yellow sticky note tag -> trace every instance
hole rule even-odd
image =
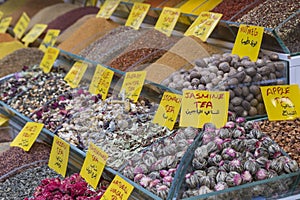
[[[89,92],[92,94],[101,94],[102,100],[105,100],[107,96],[110,86],[114,73],[113,71],[102,66],[98,64],[96,67],[96,69],[91,83],[89,87]]]
[[[265,106],[267,112],[268,118],[271,121],[282,120],[293,120],[300,117],[300,103],[299,98],[300,94],[299,90],[298,85],[294,84],[296,85],[286,85],[266,86],[262,86],[260,87]]]
[[[0,114],[0,126],[4,125],[9,119],[9,118],[2,114]]]
[[[70,86],[71,88],[75,88],[78,87],[79,84],[88,66],[88,64],[83,62],[78,61],[74,63],[74,64],[70,70],[67,74],[64,79]]]
[[[25,151],[29,151],[31,147],[37,138],[44,126],[44,124],[32,122],[27,122],[26,124],[15,138],[10,145],[11,146],[16,146],[21,148]]]
[[[120,0],[108,0],[107,2],[106,0],[100,9],[96,16],[96,18],[102,18],[109,19],[110,17],[118,6],[120,2]]]
[[[13,31],[15,34],[16,38],[20,39],[23,35],[25,32],[30,22],[30,18],[28,16],[24,11],[21,16],[15,26],[13,30]]]
[[[202,12],[188,29],[185,33],[184,35],[187,36],[193,35],[200,38],[202,41],[206,41],[209,36],[212,32],[218,23],[222,16],[222,14],[209,12]]]
[[[182,100],[182,104],[180,118],[180,126],[185,127],[191,126],[197,128],[202,128],[205,123],[213,123],[218,128],[224,126],[227,121],[228,114],[229,100],[229,92],[225,91],[211,91],[189,90],[184,90]]]
[[[0,33],[5,33],[7,30],[12,20],[12,17],[5,17],[7,18],[3,18],[0,23]]]
[[[161,13],[155,26],[155,29],[169,36],[171,35],[174,28],[177,22],[180,15],[180,9],[176,8],[164,7]]]
[[[25,44],[28,44],[34,42],[44,31],[47,27],[47,24],[35,24],[31,30],[26,34],[22,40]]]
[[[147,14],[151,5],[150,4],[140,3],[134,3],[134,4],[127,20],[125,24],[125,26],[128,26],[133,28],[137,30],[138,30],[143,21]]]
[[[47,47],[49,47],[50,45],[50,47],[54,46],[58,36],[60,34],[60,30],[56,29],[49,29],[46,34],[42,42],[39,47],[39,49],[43,51],[44,52],[46,51]]]
[[[129,197],[134,188],[134,187],[122,178],[120,176],[116,175],[115,177],[103,195],[100,200],[127,200]]]
[[[51,70],[53,65],[59,54],[59,49],[51,47],[48,47],[42,59],[40,64],[40,68],[42,69],[44,73],[49,73]]]
[[[52,146],[48,163],[48,166],[58,173],[65,177],[68,164],[69,154],[70,149],[70,145],[62,139],[55,135],[53,139],[53,143]]]
[[[152,122],[154,123],[158,123],[159,125],[168,127],[171,131],[173,128],[175,123],[180,109],[182,96],[180,95],[168,92],[164,92],[163,96],[161,100],[158,108]]]
[[[106,163],[106,161],[108,157],[108,155],[98,147],[92,143],[91,142],[88,150],[89,151],[87,151],[85,160],[81,169],[80,174],[86,181],[89,184],[95,189],[96,189],[101,176]]]
[[[135,72],[127,72],[125,75],[124,81],[121,88],[120,94],[121,96],[124,95],[123,97],[128,98],[134,101],[135,102],[137,102],[138,99],[142,89],[146,76],[146,71],[137,71]]]
[[[255,62],[257,60],[263,36],[264,28],[265,27],[256,26],[252,26],[241,24],[239,28],[237,36],[232,50],[232,54],[235,54],[240,56],[241,57],[245,56],[249,56],[250,60]]]

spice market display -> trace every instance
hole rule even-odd
[[[242,0],[196,1],[192,0],[160,1],[126,0],[122,1],[72,0],[40,2],[36,0],[0,0],[0,199],[8,200],[13,199],[35,200],[46,199],[77,199],[81,200],[128,199],[178,200],[211,199],[300,199],[300,100],[300,58],[299,41],[300,0],[294,0]]]

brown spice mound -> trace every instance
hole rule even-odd
[[[0,154],[0,176],[1,176],[13,170],[18,167],[20,167],[24,165],[29,164],[36,161],[43,160],[48,160],[49,158],[51,147],[48,146],[44,144],[35,142],[37,143],[34,143],[30,150],[26,152],[22,149],[18,147],[10,147],[10,149]]]
[[[12,53],[6,56],[2,59],[0,61],[0,77],[2,77],[22,70],[23,66],[27,66],[31,67],[32,66],[40,63],[43,57],[44,53],[40,50],[37,48],[24,48],[15,51]]]
[[[0,42],[8,42],[16,40],[10,35],[11,34],[6,33],[0,33]]]

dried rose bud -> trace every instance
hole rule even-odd
[[[244,173],[243,171],[241,175],[243,182],[244,183],[253,181],[252,180],[252,176],[250,172],[248,171],[244,171]]]
[[[152,180],[150,177],[147,177],[145,176],[141,178],[140,182],[139,182],[141,186],[146,187],[147,187]]]
[[[268,176],[268,171],[264,169],[259,169],[256,174],[256,176],[255,176],[257,180],[263,180],[267,178]]]
[[[219,182],[215,185],[214,189],[217,191],[223,190],[228,188],[228,185],[224,182]]]

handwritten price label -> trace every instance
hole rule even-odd
[[[146,76],[146,71],[139,71],[137,72],[127,72],[125,75],[124,81],[122,85],[120,93],[122,94],[120,95],[124,94],[124,97],[132,100],[136,103],[138,99],[142,89]]]
[[[48,47],[48,48],[45,53],[42,59],[40,64],[40,68],[42,69],[44,73],[48,73],[50,72],[53,65],[59,54],[59,49],[51,47]]]
[[[0,114],[0,126],[4,125],[9,119],[9,118],[4,115]]]
[[[281,120],[292,120],[297,118],[300,117],[300,103],[299,98],[300,94],[299,90],[298,85],[294,84],[296,85],[286,85],[266,86],[262,86],[260,87],[262,94],[267,113],[268,117],[270,121]]]
[[[228,109],[229,101],[229,92],[224,91],[220,92],[210,91],[185,90],[183,93],[182,105],[180,117],[180,126],[184,127],[191,126],[197,128],[202,128],[205,123],[211,123],[215,124],[217,128],[224,126],[227,120]]]
[[[12,20],[12,17],[5,17],[7,18],[3,18],[1,21],[0,26],[0,33],[5,33],[7,30]]]
[[[153,120],[153,123],[158,123],[159,125],[168,127],[171,131],[173,128],[175,123],[180,109],[182,96],[180,95],[174,94],[169,92],[165,92],[160,102],[160,104],[156,113]]]
[[[26,34],[22,40],[26,45],[27,46],[29,45],[27,44],[34,42],[44,31],[47,27],[47,25],[45,24],[35,24],[33,28],[27,33],[29,34]]]
[[[104,67],[100,65],[97,65],[96,68],[92,81],[89,87],[89,92],[92,94],[101,94],[103,100],[105,100],[107,96],[110,86],[114,73],[113,71]]]
[[[143,21],[147,14],[151,5],[150,4],[140,3],[134,3],[134,4],[131,11],[129,16],[126,22],[125,26],[128,26],[133,28],[137,30],[138,30]]]
[[[96,189],[101,176],[107,160],[108,156],[105,152],[92,143],[91,142],[88,150],[89,151],[87,151],[85,160],[81,169],[80,174],[92,187]]]
[[[43,129],[44,125],[44,124],[37,123],[33,122],[27,122],[26,124],[17,136],[12,142],[10,145],[11,146],[16,146],[21,148],[25,151],[29,151],[31,147],[37,138],[41,130]]]
[[[100,200],[127,200],[129,197],[134,188],[133,186],[123,179],[120,176],[116,175],[112,182],[107,189],[103,195]]]
[[[241,24],[239,28],[237,36],[232,50],[232,54],[235,54],[241,56],[239,57],[248,56],[251,60],[252,61],[256,61],[259,53],[262,40],[263,37],[264,27],[256,26],[250,26],[242,24]]]
[[[209,12],[202,12],[193,23],[185,33],[184,35],[187,36],[193,35],[200,38],[202,41],[206,41],[209,36],[212,32],[218,23],[222,16],[222,14]]]
[[[48,166],[64,177],[65,177],[66,172],[68,164],[69,153],[70,149],[70,145],[62,139],[55,135],[54,137],[49,159]]]
[[[109,0],[105,1],[103,5],[99,11],[96,16],[96,18],[102,18],[109,19],[110,17],[118,6],[120,2],[120,0]]]
[[[155,29],[167,35],[168,36],[170,36],[177,22],[180,15],[180,9],[176,8],[164,7],[160,16],[159,17],[157,22],[155,26]]]
[[[24,12],[23,12],[17,23],[14,28],[13,31],[14,32],[16,37],[19,39],[22,37],[26,30],[29,24],[30,20],[30,19],[26,13]]]
[[[51,47],[54,46],[58,36],[60,34],[60,30],[56,29],[49,29],[46,34],[42,42],[39,47],[39,49],[43,51],[44,52],[46,51],[47,47]]]
[[[89,64],[78,61],[77,60],[65,77],[64,80],[69,84],[71,88],[77,88]]]

